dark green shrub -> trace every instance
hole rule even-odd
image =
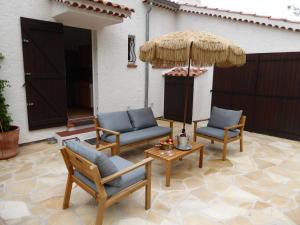
[[[0,132],[6,132],[10,130],[11,130],[11,124],[12,120],[10,114],[8,113],[8,109],[9,105],[5,102],[4,94],[3,93],[5,88],[10,86],[7,80],[1,80],[0,78]],[[0,60],[3,60],[4,58],[4,57],[0,52]]]

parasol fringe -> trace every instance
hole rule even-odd
[[[193,43],[192,47],[191,62],[192,66],[210,66],[215,64],[218,66],[226,66],[243,65],[246,60],[245,52],[239,47],[233,44],[229,41],[215,36],[209,33],[201,32],[177,32],[168,34],[148,42],[140,47],[140,52],[139,57],[142,61],[151,63],[157,66],[183,66],[188,63],[189,53],[191,43]]]

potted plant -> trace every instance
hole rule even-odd
[[[19,131],[19,127],[11,125],[12,120],[8,112],[8,107],[10,106],[6,104],[4,96],[4,89],[9,86],[9,85],[8,81],[0,79],[0,159],[7,159],[16,156],[18,152]],[[4,60],[4,57],[0,52],[0,60]]]

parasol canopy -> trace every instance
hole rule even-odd
[[[184,66],[188,64],[191,59],[191,65],[197,67],[210,66],[215,65],[221,67],[241,66],[246,62],[246,58],[244,50],[230,41],[207,32],[193,31],[181,31],[179,32],[175,32],[164,35],[147,42],[140,47],[139,57],[142,61],[151,63],[152,65],[159,66],[168,66],[172,67],[177,66]]]
[[[185,100],[183,112],[183,125],[182,134],[185,134],[185,129],[187,112],[189,93],[188,79],[190,75],[190,71],[191,66],[199,67],[215,65],[221,67],[242,66],[246,61],[246,56],[244,50],[230,41],[207,32],[191,31],[180,31],[167,34],[147,42],[140,47],[139,56],[140,60],[150,63],[155,66],[162,67],[168,66],[169,67],[183,66],[188,65],[186,80]]]
[[[163,76],[176,77],[188,77],[186,76],[193,77],[197,77],[207,72],[207,69],[203,68],[195,67],[190,68],[190,71],[188,71],[188,67],[175,67],[169,70],[164,72],[163,75]]]

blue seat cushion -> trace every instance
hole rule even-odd
[[[98,119],[101,127],[104,128],[115,131],[120,132],[126,132],[134,130],[134,128],[131,123],[128,115],[127,111],[119,111],[119,112],[99,113],[98,114]]]
[[[135,143],[139,141],[143,141],[143,140],[157,137],[169,134],[171,132],[171,128],[166,127],[154,126],[155,127],[151,127],[139,130],[123,133],[120,136],[120,144],[121,146],[124,145]],[[111,135],[109,136],[102,136],[102,137],[104,141],[112,143],[115,142],[116,137],[114,136],[116,135]]]
[[[97,166],[101,175],[101,177],[105,177],[113,174],[117,172],[119,170],[118,169],[112,161],[111,161],[109,157],[102,152],[96,150],[79,142],[74,140],[71,140],[66,142],[66,146],[72,151],[83,157]],[[110,182],[109,183],[109,184],[115,186],[119,186],[121,181],[121,178],[119,178]]]
[[[109,185],[104,185],[106,192],[109,197],[136,183],[140,181],[145,179],[145,168],[141,167],[134,170],[123,175],[122,176],[121,182],[119,186],[118,187]],[[133,163],[118,156],[114,156],[109,159],[115,164],[119,171],[133,165]],[[78,171],[74,171],[74,176],[76,177],[84,183],[96,191],[97,191],[95,183],[91,180]]]
[[[214,127],[223,129],[230,126],[237,125],[239,122],[242,114],[242,110],[237,111],[219,108],[214,106],[212,109],[211,116],[207,126],[210,127]]]
[[[150,108],[145,108],[130,110],[128,110],[128,114],[133,125],[135,129],[136,130],[137,130],[150,127],[157,126],[157,122],[154,116],[152,109],[149,107]]]
[[[204,135],[211,137],[212,137],[223,140],[224,138],[224,130],[222,129],[210,127],[201,127],[196,129],[196,133]],[[229,130],[228,133],[228,137],[231,138],[235,137],[239,135],[239,131],[237,130]]]

